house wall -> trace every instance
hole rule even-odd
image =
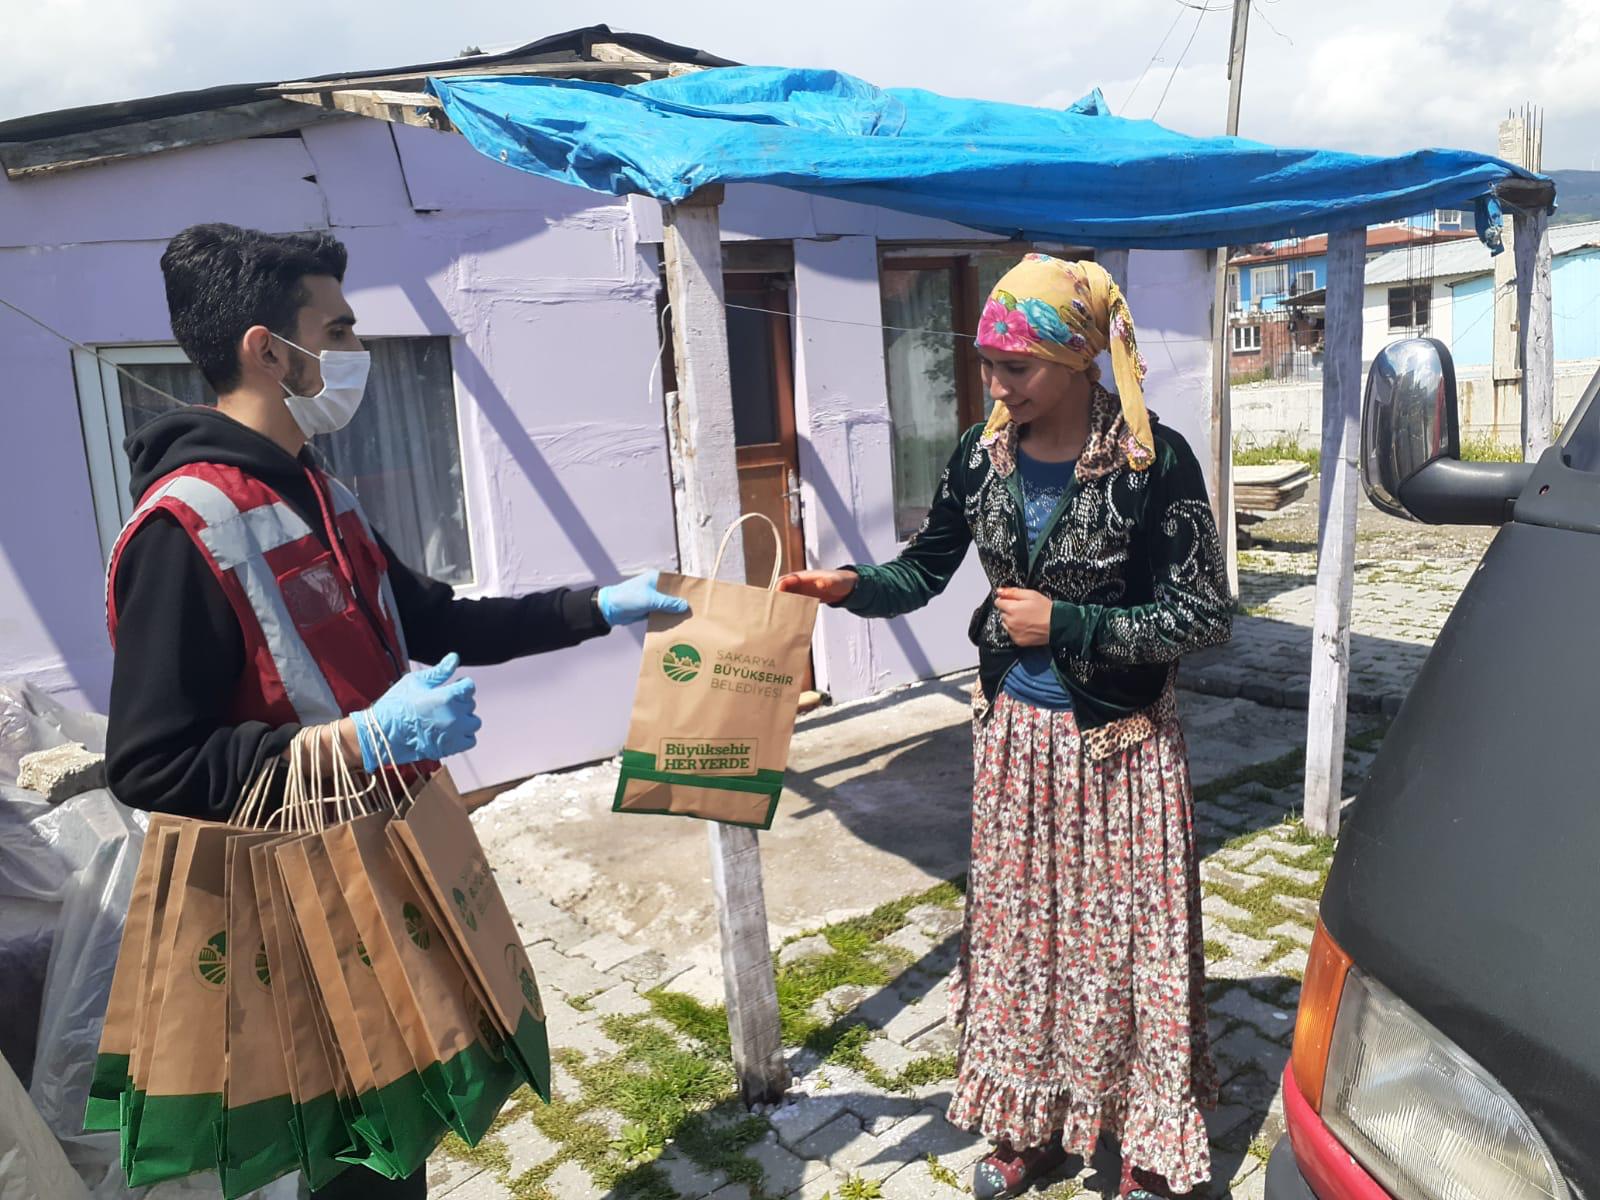
[[[656,311],[660,206],[639,200],[613,201],[499,167],[454,136],[357,119],[309,127],[303,135],[197,148],[20,183],[0,180],[0,292],[84,344],[170,343],[158,258],[168,238],[194,221],[223,221],[280,231],[330,228],[351,250],[346,288],[366,336],[450,336],[475,579],[462,595],[485,596],[607,581],[677,561],[662,402],[647,386],[658,349]],[[927,243],[980,236],[952,225],[767,187],[730,187],[723,213],[725,236],[794,242],[796,391],[807,557],[817,566],[895,555],[889,419],[877,274],[879,241]],[[27,678],[73,703],[104,709],[110,680],[101,558],[69,347],[12,315],[0,313],[0,350],[14,394],[27,402],[20,435],[0,444],[6,503],[0,510],[0,679]],[[612,755],[625,735],[642,634],[633,629],[554,655],[474,671],[485,725],[477,749],[451,765],[466,788]],[[1150,368],[1149,405],[1189,439],[1210,472],[1210,275],[1205,251],[1124,254],[1118,261]],[[985,585],[974,561],[933,605],[900,621],[869,623],[826,610],[817,633],[818,680],[840,700],[973,664],[966,622]]]
[[[1553,260],[1551,278],[1555,357],[1557,362],[1600,359],[1600,251],[1591,249],[1563,255]],[[1449,343],[1458,368],[1491,367],[1493,351],[1493,276],[1486,274],[1454,281],[1451,286],[1456,334]]]
[[[1448,279],[1434,279],[1432,283],[1429,328],[1423,333],[1392,332],[1389,327],[1389,289],[1406,284],[1385,284],[1368,286],[1363,290],[1363,334],[1362,359],[1365,367],[1388,345],[1409,336],[1425,336],[1435,338],[1452,347],[1457,313]]]
[[[1238,299],[1240,308],[1248,309],[1259,299],[1261,312],[1275,311],[1283,307],[1286,294],[1257,294],[1252,273],[1257,268],[1280,265],[1286,268],[1287,287],[1292,288],[1297,274],[1308,271],[1314,273],[1315,281],[1312,290],[1326,286],[1326,255],[1316,255],[1300,258],[1279,260],[1278,263],[1258,263],[1241,265],[1234,269],[1238,276]]]
[[[656,345],[654,255],[636,248],[627,206],[499,168],[455,136],[355,119],[310,127],[301,138],[264,139],[182,151],[22,183],[0,182],[0,293],[89,345],[171,341],[158,260],[166,240],[191,222],[220,220],[281,231],[330,228],[351,250],[346,288],[365,334],[450,336],[476,581],[466,595],[497,595],[601,581],[677,560],[661,407],[644,393]],[[18,436],[2,439],[0,465],[7,502],[0,510],[0,678],[25,677],[76,703],[105,709],[112,657],[105,633],[104,580],[69,349],[13,314],[0,314],[0,350],[12,396],[26,399]],[[622,734],[637,666],[637,641],[618,635],[536,661],[474,670],[486,723],[478,749],[452,765],[464,787],[614,753]]]

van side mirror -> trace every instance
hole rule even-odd
[[[1512,505],[1532,475],[1533,464],[1461,463],[1456,383],[1452,360],[1446,347],[1437,339],[1417,338],[1394,342],[1377,355],[1369,372],[1362,419],[1361,464],[1364,487],[1371,502],[1384,512],[1436,524],[1501,524],[1510,519]]]

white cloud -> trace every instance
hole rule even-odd
[[[1227,11],[1200,15],[1172,0],[1085,4],[1070,0],[1019,0],[995,10],[963,0],[815,0],[785,6],[690,0],[666,7],[644,0],[534,7],[514,0],[486,0],[443,6],[423,0],[346,0],[335,8],[312,0],[277,0],[267,8],[160,0],[11,0],[0,19],[6,70],[0,78],[0,117],[226,83],[393,65],[449,56],[468,44],[510,44],[585,23],[605,22],[747,61],[838,67],[880,83],[1031,103],[1066,103],[1098,84],[1119,113],[1147,63],[1150,69],[1124,115],[1147,118],[1166,89],[1160,121],[1190,133],[1220,133],[1226,104]],[[1404,6],[1389,0],[1257,0],[1250,28],[1242,125],[1244,135],[1274,142],[1386,153],[1438,144],[1493,151],[1497,119],[1528,100],[1547,105],[1546,165],[1600,167],[1600,0],[1448,0]],[[1173,32],[1154,63],[1150,56],[1169,28]]]

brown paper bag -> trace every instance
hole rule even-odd
[[[244,1195],[299,1167],[299,1155],[293,1135],[294,1103],[290,1093],[286,1054],[273,996],[272,956],[268,951],[251,862],[252,850],[269,848],[285,839],[280,834],[265,833],[231,837],[226,848],[227,942],[230,960],[226,981],[226,1068],[219,1133],[219,1174],[225,1198]]]
[[[293,1133],[304,1176],[313,1189],[323,1186],[359,1157],[348,1123],[355,1116],[354,1091],[342,1062],[333,1053],[327,1031],[327,1017],[308,973],[286,888],[276,867],[275,852],[284,842],[252,847],[250,856],[274,983],[272,994],[294,1107]]]
[[[782,568],[781,540],[769,589],[663,573],[660,590],[689,600],[692,612],[686,616],[658,614],[651,616],[613,811],[683,815],[764,829],[770,828],[780,796],[818,607],[816,599],[775,591]],[[729,540],[741,524],[754,518],[766,523],[778,539],[776,527],[761,514],[752,514],[729,526],[712,575],[717,575]]]
[[[322,835],[328,856],[354,922],[431,1102],[465,1141],[475,1145],[488,1130],[521,1079],[503,1051],[504,1041],[479,1001],[440,924],[428,914],[422,895],[405,871],[387,835],[390,817],[374,814],[332,827]]]
[[[136,1034],[130,1061],[130,1089],[125,1094],[122,1127],[122,1163],[125,1177],[132,1181],[134,1156],[155,1053],[161,1011],[173,958],[177,927],[177,915],[183,884],[192,863],[196,837],[205,822],[188,821],[164,831],[162,837],[170,844],[171,866],[158,886],[150,937],[141,960],[141,976],[145,982],[136,1006]]]
[[[139,1003],[147,988],[152,931],[156,924],[158,896],[163,903],[176,848],[175,829],[187,819],[159,813],[151,816],[136,873],[113,977],[85,1114],[84,1129],[93,1131],[118,1129],[122,1123],[123,1093],[131,1090],[131,1059],[138,1027]]]
[[[447,771],[442,768],[415,792],[407,810],[388,827],[391,839],[408,857],[487,1000],[489,1012],[507,1041],[506,1052],[525,1080],[548,1102],[550,1081],[550,1053],[543,1005],[531,964],[460,797]]]
[[[375,1167],[391,1178],[409,1177],[420,1167],[446,1130],[445,1122],[430,1102],[364,942],[360,936],[331,865],[323,834],[278,846],[275,855],[338,1049],[349,1069],[362,1114],[352,1126],[379,1159]]]
[[[230,967],[225,890],[227,845],[233,838],[250,835],[228,826],[207,823],[182,831],[168,898],[170,933],[166,936],[155,982],[161,990],[160,1007],[154,1022],[148,1075],[128,1179],[130,1186],[141,1186],[218,1167],[216,1132],[220,1123],[226,1064],[226,978]]]

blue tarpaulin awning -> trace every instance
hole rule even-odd
[[[1390,157],[1278,147],[1234,137],[1193,138],[1153,123],[1112,116],[1097,91],[1065,111],[950,97],[915,89],[882,89],[837,71],[731,66],[626,87],[562,79],[497,76],[428,80],[453,125],[483,154],[519,169],[609,195],[641,194],[674,203],[711,184],[763,183],[942,219],[996,234],[1107,247],[1183,248],[1254,243],[1381,223],[1437,208],[1475,208],[1481,233],[1499,229],[1498,196],[1519,182],[1549,185],[1544,178],[1485,154],[1436,148]]]

